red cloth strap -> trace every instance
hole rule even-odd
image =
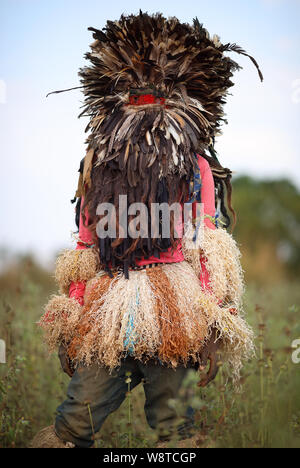
[[[129,96],[129,104],[127,105],[137,105],[154,104],[158,104],[165,105],[165,98],[163,97],[154,96],[153,94],[149,94],[135,95],[134,94]]]

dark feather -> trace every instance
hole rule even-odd
[[[102,30],[89,28],[95,40],[85,57],[90,62],[78,72],[84,95],[84,104],[80,116],[87,116],[90,122],[86,129],[89,133],[87,141],[97,157],[91,173],[91,185],[85,196],[85,203],[94,222],[96,209],[99,203],[112,201],[118,209],[119,195],[127,194],[130,203],[143,201],[149,206],[158,199],[171,203],[177,201],[180,193],[182,201],[187,194],[187,182],[193,173],[196,164],[195,153],[206,154],[211,148],[211,143],[225,121],[223,108],[230,88],[234,85],[231,80],[233,73],[241,67],[224,53],[233,52],[249,57],[256,67],[262,80],[262,75],[256,60],[235,44],[223,44],[211,37],[196,17],[192,25],[181,23],[175,16],[167,19],[160,13],[150,15],[141,11],[136,15],[122,16],[118,21],[108,21]],[[157,254],[172,245],[172,239],[123,239],[117,236],[115,240],[108,238],[101,243],[101,261],[108,267],[109,260],[114,265],[123,265],[125,272],[138,256]],[[230,195],[229,183],[232,172],[221,167],[215,155],[207,157],[222,196],[225,186]],[[148,94],[165,98],[165,105],[151,104],[141,106],[129,105],[129,96]],[[222,212],[226,210],[223,202]]]

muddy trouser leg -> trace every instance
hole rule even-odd
[[[162,366],[158,364],[148,362],[146,365],[138,364],[144,376],[144,388],[146,400],[145,405],[145,412],[148,423],[150,427],[158,431],[158,436],[160,440],[167,440],[174,434],[178,433],[181,427],[186,421],[185,419],[178,417],[176,409],[173,406],[171,400],[178,398],[178,393],[183,380],[189,370],[179,365],[176,370]]]
[[[114,371],[110,374],[108,370],[95,365],[87,366],[79,366],[73,376],[68,387],[67,398],[57,409],[57,415],[55,423],[55,430],[57,434],[62,440],[72,442],[78,447],[83,448],[90,448],[93,444],[93,428],[95,433],[99,431],[101,427],[108,415],[118,409],[125,398],[127,390],[126,377],[126,372],[131,372],[131,389],[139,384],[143,376],[138,368],[137,361],[131,358],[127,358],[122,363],[119,369]]]

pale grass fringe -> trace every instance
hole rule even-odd
[[[83,317],[91,326],[91,330],[83,337],[76,361],[89,365],[95,360],[111,369],[119,366],[121,358],[129,351],[130,345],[124,346],[131,315],[134,323],[131,336],[136,338],[134,345],[134,356],[138,359],[146,356],[150,357],[158,351],[160,344],[160,328],[158,318],[155,313],[155,291],[147,276],[146,270],[130,272],[130,279],[126,280],[123,275],[116,276],[112,281],[106,293],[100,298],[94,301],[89,311]],[[190,341],[190,356],[195,362],[202,346],[209,337],[212,329],[217,328],[220,332],[220,338],[222,345],[222,360],[230,365],[233,373],[233,377],[237,379],[244,359],[250,358],[254,354],[253,337],[253,332],[241,316],[233,316],[228,309],[219,307],[211,294],[202,290],[199,280],[192,268],[186,261],[174,264],[166,264],[161,267],[167,276],[178,300],[178,307],[181,312],[183,331],[187,333]],[[49,322],[42,318],[40,324],[46,331],[46,338],[52,351],[58,343],[66,343],[76,336],[76,326],[82,322],[82,308],[75,299],[70,299],[65,296],[53,296],[46,308],[46,312],[50,311],[53,322]],[[88,283],[86,292],[87,296],[102,278],[96,277]],[[165,311],[159,311],[163,317]],[[178,364],[172,362],[173,368]],[[199,328],[202,332],[199,337]]]
[[[201,242],[204,236],[204,228],[201,228],[196,237],[195,241],[193,240],[195,229],[190,221],[184,225],[184,235],[182,239],[182,251],[184,255],[185,260],[189,263],[196,274],[198,278],[199,277],[201,270],[200,256]]]
[[[216,328],[220,331],[219,338],[221,341],[221,361],[229,367],[231,371],[231,376],[234,381],[238,380],[240,376],[240,372],[243,366],[243,361],[247,361],[255,356],[254,334],[251,328],[242,316],[238,315],[232,315],[230,312],[230,307],[221,307],[215,304],[215,309],[209,319],[211,328]]]
[[[94,357],[100,362],[111,368],[119,365],[121,359],[129,350],[130,345],[124,346],[127,331],[130,326],[130,313],[134,323],[131,336],[136,338],[134,345],[134,355],[137,359],[154,356],[158,351],[161,342],[159,322],[155,312],[156,292],[145,271],[130,271],[130,279],[126,280],[123,276],[114,279],[109,289],[105,295],[93,304],[87,315],[89,322],[93,324],[91,331],[83,339],[83,343],[76,360],[90,364]],[[194,304],[194,299],[201,291],[199,280],[186,261],[176,265],[170,264],[162,266],[163,271],[168,277],[176,295],[181,316],[183,331],[188,334],[190,341],[190,356],[196,360],[196,356],[204,341],[207,333],[207,318],[197,310]],[[195,322],[202,328],[202,334],[195,333]],[[168,316],[167,309],[159,311],[161,317]],[[97,278],[88,283],[88,290],[92,288],[92,284]],[[172,367],[177,367],[178,362],[171,362]],[[167,301],[163,304],[167,307]]]
[[[133,313],[134,325],[133,336],[140,337],[134,347],[134,354],[138,359],[145,353],[150,356],[157,352],[160,342],[160,333],[158,321],[154,314],[155,291],[144,271],[130,273],[130,280],[126,280],[122,277],[115,279],[108,292],[99,301],[95,301],[88,316],[90,323],[94,324],[90,333],[84,339],[83,344],[77,359],[89,364],[95,355],[97,360],[112,368],[119,364],[121,358],[126,350],[124,342],[129,321],[129,312]],[[209,338],[212,328],[217,328],[220,332],[219,339],[221,340],[222,360],[228,363],[231,368],[234,380],[238,378],[243,360],[252,357],[254,352],[253,339],[253,332],[242,317],[231,315],[228,309],[219,307],[211,294],[203,291],[198,278],[190,265],[186,262],[162,265],[162,270],[166,274],[177,297],[178,305],[181,314],[183,332],[188,334],[190,342],[190,356],[195,362],[203,344]],[[202,332],[200,337],[198,333],[199,327],[195,327],[196,323],[200,325]],[[136,303],[136,293],[139,289],[139,304]],[[99,302],[104,300],[104,304],[98,307]],[[89,282],[90,286],[96,279]],[[177,363],[171,363],[175,368]],[[160,314],[164,316],[163,309]]]
[[[60,292],[67,294],[71,282],[87,281],[95,276],[99,268],[99,258],[97,252],[92,248],[87,249],[66,250],[61,253],[56,262],[55,277],[60,289]]]
[[[254,335],[252,330],[244,319],[238,315],[232,315],[229,310],[230,307],[226,308],[218,305],[211,294],[201,289],[199,281],[191,267],[187,268],[187,262],[182,262],[163,266],[163,268],[175,290],[181,292],[178,295],[178,305],[185,311],[185,329],[190,331],[190,335],[195,345],[197,342],[197,336],[192,336],[192,334],[195,329],[194,325],[201,316],[203,329],[206,332],[202,339],[208,340],[210,336],[212,328],[217,328],[219,331],[219,338],[221,341],[221,359],[230,367],[233,380],[238,380],[244,360],[250,359],[255,355],[254,340]],[[196,352],[198,347],[194,347]]]
[[[57,296],[59,295],[53,295],[45,307],[44,314],[41,318],[38,323],[45,332],[45,341],[47,342],[50,352],[55,351],[56,347],[61,343],[66,344],[72,338],[75,325],[82,315],[82,306],[73,298],[69,298],[65,295]]]
[[[100,298],[93,303],[86,317],[92,325],[91,329],[83,339],[82,345],[76,359],[89,365],[94,358],[100,363],[104,364],[112,369],[120,364],[120,360],[128,351],[124,345],[131,315],[133,320],[133,328],[130,335],[137,340],[134,346],[134,356],[138,358],[145,353],[150,357],[157,349],[160,342],[158,318],[154,315],[154,297],[146,271],[131,271],[129,281],[122,275],[117,276],[112,282],[107,292]],[[102,280],[98,278],[91,281],[88,285],[88,289],[92,288],[91,282]],[[129,343],[127,348],[131,348]]]
[[[186,261],[170,264],[165,264],[162,268],[169,279],[171,285],[177,298],[179,310],[182,312],[181,319],[185,330],[189,338],[193,352],[190,357],[195,358],[195,353],[199,348],[201,341],[202,345],[208,333],[208,325],[206,317],[204,313],[205,308],[199,308],[194,299],[202,297],[202,293],[199,280],[190,265]],[[196,323],[200,325],[202,332],[200,337],[199,335],[199,328],[194,326]]]
[[[189,226],[183,239],[183,251],[185,258],[191,265],[197,275],[201,273],[200,257],[201,249],[207,260],[206,266],[210,279],[210,285],[216,300],[221,300],[225,303],[232,303],[237,309],[241,308],[244,287],[243,272],[240,261],[240,251],[233,237],[225,229],[219,228],[214,230],[204,227],[204,234],[198,238],[196,248],[191,248],[193,245],[190,239],[190,234],[191,226]]]
[[[222,343],[222,361],[227,362],[232,371],[234,380],[238,379],[243,361],[251,358],[255,355],[254,334],[251,328],[243,318],[242,298],[244,291],[244,283],[243,272],[240,261],[240,251],[233,237],[222,228],[213,230],[206,227],[201,231],[195,243],[191,240],[195,231],[190,223],[186,228],[183,240],[183,251],[185,258],[199,277],[201,271],[200,254],[207,258],[206,266],[210,279],[210,284],[213,295],[206,293],[196,300],[201,309],[207,300],[206,310],[210,331],[214,326],[219,330]],[[231,315],[229,308],[236,307],[240,315]],[[220,300],[224,301],[222,307],[216,303]]]

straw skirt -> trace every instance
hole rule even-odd
[[[199,362],[201,350],[209,338],[213,328],[217,329],[221,347],[222,359],[231,365],[234,376],[238,376],[243,360],[249,358],[254,352],[253,333],[242,315],[241,296],[243,287],[237,247],[230,236],[223,230],[217,233],[207,232],[203,244],[204,251],[207,261],[207,268],[212,278],[211,291],[204,290],[200,281],[197,258],[199,252],[190,250],[183,244],[186,261],[159,265],[152,268],[130,272],[129,279],[125,279],[121,273],[116,273],[112,279],[104,271],[92,269],[87,282],[83,306],[64,294],[52,297],[46,306],[45,313],[39,323],[45,329],[47,342],[52,350],[60,343],[65,344],[70,358],[74,364],[83,363],[88,365],[95,361],[111,370],[120,364],[121,359],[129,355],[146,362],[150,358],[157,358],[160,363],[175,368],[179,364],[186,365],[191,362]],[[239,308],[239,315],[232,315],[232,304]],[[76,271],[70,267],[70,257],[67,272]],[[58,265],[61,276],[63,268]],[[64,279],[63,289],[66,283]]]

